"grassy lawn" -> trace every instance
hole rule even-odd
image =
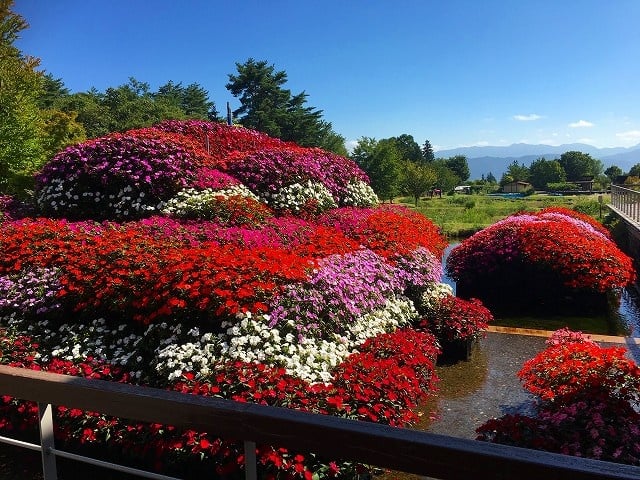
[[[598,219],[600,214],[600,207],[597,194],[589,195],[555,196],[544,194],[535,194],[527,197],[513,198],[505,198],[496,196],[455,194],[451,196],[444,196],[440,198],[424,198],[420,200],[417,210],[421,212],[439,226],[447,237],[454,238],[466,237],[514,213],[524,211],[536,211],[551,206],[562,206],[578,210],[591,215]],[[414,207],[413,199],[407,197],[398,199],[401,204]],[[610,202],[610,195],[602,195],[605,204]],[[606,215],[607,209],[603,207],[602,214]]]

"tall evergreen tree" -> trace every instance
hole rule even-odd
[[[425,141],[422,147],[422,157],[424,161],[429,163],[434,161],[435,157],[433,149],[429,141],[430,140],[425,140]]]
[[[344,154],[346,150],[343,143],[339,143],[340,136],[333,132],[331,123],[322,119],[323,111],[307,105],[308,94],[304,91],[295,95],[285,88],[287,81],[286,71],[276,71],[275,66],[263,61],[259,61],[249,58],[244,64],[236,63],[237,74],[229,74],[229,81],[225,86],[234,96],[239,98],[241,105],[232,113],[242,125],[281,139],[295,142],[301,145],[326,148],[337,153]]]

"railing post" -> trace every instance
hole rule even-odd
[[[55,447],[54,440],[54,432],[52,406],[51,404],[44,404],[38,403],[40,440],[44,480],[57,480],[56,456],[53,452]]]
[[[245,480],[257,480],[257,470],[256,447],[256,443],[251,441],[244,441],[244,453],[245,475]]]

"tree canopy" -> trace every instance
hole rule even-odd
[[[229,81],[225,86],[235,97],[239,98],[241,105],[233,113],[235,118],[244,126],[287,141],[292,141],[304,146],[320,147],[341,154],[346,154],[343,137],[333,132],[331,123],[322,119],[323,111],[307,105],[308,94],[303,91],[296,94],[285,88],[288,78],[286,71],[276,71],[275,65],[269,65],[267,61],[257,61],[250,57],[245,63],[236,63],[237,74],[229,74]]]
[[[13,0],[0,0],[0,191],[20,194],[23,189],[28,187],[28,177],[44,162],[44,149],[41,141],[44,125],[38,105],[38,99],[42,91],[42,74],[36,70],[40,61],[32,57],[24,56],[14,45],[21,31],[29,27],[24,19],[12,11]]]
[[[569,151],[562,154],[559,161],[565,172],[568,181],[578,181],[587,176],[593,176],[595,177],[602,173],[603,169],[603,165],[601,161],[593,158],[589,154],[577,151]]]
[[[538,158],[529,166],[529,180],[536,189],[545,189],[549,183],[560,183],[566,181],[566,174],[559,161],[557,160],[547,160],[544,158]]]

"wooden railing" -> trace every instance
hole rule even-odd
[[[9,367],[0,365],[0,394],[38,402],[41,410],[41,444],[33,448],[41,450],[46,480],[56,479],[55,457],[65,457],[90,463],[103,463],[56,449],[53,440],[52,405],[62,405],[135,420],[173,425],[245,440],[245,474],[248,479],[256,479],[255,443],[286,447],[302,452],[313,452],[327,458],[342,458],[376,466],[446,480],[490,479],[553,480],[640,479],[640,467],[636,467],[439,435],[371,423],[259,405],[236,402],[150,388]],[[138,475],[160,479],[169,477],[137,471]],[[24,442],[13,442],[3,437],[2,441],[29,448]],[[105,463],[106,467],[122,469]]]
[[[640,186],[630,186],[624,187],[615,185],[611,185],[611,205],[614,210],[636,223],[640,223],[640,190],[639,192]]]

